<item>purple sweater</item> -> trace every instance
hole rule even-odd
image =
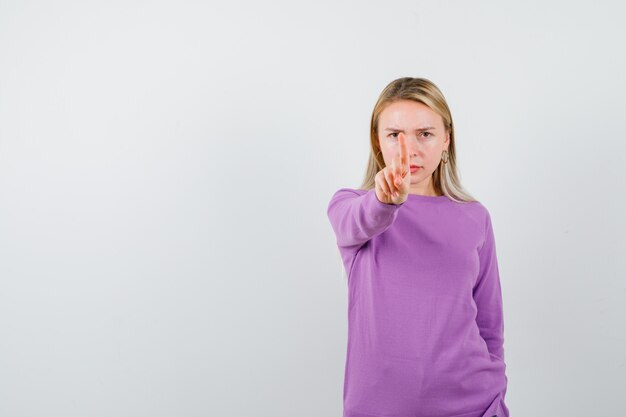
[[[509,411],[504,402],[508,379],[505,373],[503,307],[494,236],[489,212],[480,202],[458,203],[445,196],[426,196],[410,194],[405,202],[398,205],[379,202],[374,190],[341,188],[331,197],[327,212],[348,278],[348,337],[343,398],[343,417],[509,417]]]

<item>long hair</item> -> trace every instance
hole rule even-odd
[[[385,165],[381,150],[379,145],[378,128],[380,114],[389,104],[401,100],[412,100],[424,104],[441,116],[446,132],[449,132],[450,140],[448,148],[448,158],[447,163],[440,162],[432,175],[433,186],[436,192],[447,196],[451,199],[458,202],[466,202],[477,201],[461,185],[457,171],[454,129],[451,113],[443,94],[435,84],[428,79],[422,78],[403,77],[393,81],[386,86],[381,93],[374,107],[371,119],[370,136],[370,155],[365,175],[360,188],[368,190],[375,187],[375,176]]]

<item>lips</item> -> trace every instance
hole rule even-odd
[[[410,168],[421,168],[421,166],[414,165],[410,165]]]

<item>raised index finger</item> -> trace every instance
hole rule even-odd
[[[408,172],[408,150],[406,140],[403,134],[399,136],[400,152],[400,165],[403,176]]]

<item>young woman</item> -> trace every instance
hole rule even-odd
[[[359,189],[341,188],[331,198],[327,211],[348,278],[348,340],[344,385],[344,417],[510,417],[504,401],[508,379],[505,373],[503,308],[493,228],[488,210],[464,190],[457,175],[454,130],[451,114],[442,92],[428,79],[405,77],[391,82],[382,92],[373,110],[370,134],[371,153],[364,182]]]

